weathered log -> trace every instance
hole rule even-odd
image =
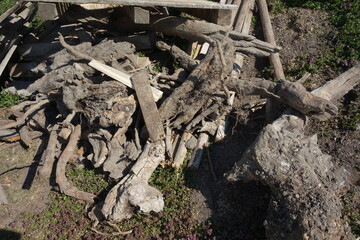
[[[148,185],[148,182],[152,174],[161,161],[165,161],[165,146],[164,142],[159,142],[157,143],[148,143],[146,144],[142,153],[135,164],[131,169],[130,173],[111,189],[104,202],[99,204],[98,206],[102,206],[101,211],[104,218],[111,221],[119,221],[130,218],[134,213],[135,208],[140,212],[147,213],[151,211],[159,212],[163,209],[164,203],[162,193],[158,190]]]
[[[171,17],[163,18],[157,21],[152,25],[152,29],[163,33],[169,35],[177,36],[187,40],[195,42],[197,41],[202,43],[207,42],[214,45],[216,40],[222,41],[225,35],[228,35],[228,37],[236,42],[247,41],[251,42],[255,37],[245,34],[240,33],[235,31],[231,31],[226,27],[202,21],[192,20],[181,18]],[[282,48],[272,45],[259,40],[258,39],[256,45],[262,45],[271,46],[272,51],[277,52]],[[240,48],[237,50],[244,50],[247,48]],[[171,28],[167,26],[175,26]]]
[[[81,132],[81,126],[77,125],[74,130],[70,137],[69,142],[60,156],[56,168],[56,181],[59,186],[61,192],[69,196],[92,203],[94,202],[95,194],[85,192],[78,189],[71,185],[65,174],[66,169],[66,165],[69,160],[73,154],[74,151],[80,138]]]
[[[262,79],[254,78],[250,80],[252,81],[239,80],[235,83],[236,87],[234,88],[241,94],[248,95],[261,95],[267,97],[272,97],[281,102],[293,108],[306,115],[312,115],[322,120],[326,120],[323,114],[327,114],[327,116],[336,115],[338,110],[335,104],[328,100],[324,98],[319,97],[309,92],[299,83],[282,80],[276,83]]]
[[[354,239],[347,224],[342,220],[342,205],[339,194],[346,185],[346,178],[348,173],[345,169],[336,167],[332,162],[330,156],[323,154],[318,146],[316,135],[309,137],[304,134],[305,119],[289,110],[277,120],[263,129],[253,144],[236,164],[227,176],[228,180],[253,180],[260,181],[269,186],[272,192],[272,197],[270,201],[268,216],[265,225],[268,239],[346,239]],[[344,94],[360,82],[359,73],[359,64],[337,78],[313,92],[313,96],[322,96],[334,102],[342,96],[336,92]],[[334,88],[335,84],[339,88]]]

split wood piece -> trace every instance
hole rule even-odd
[[[192,134],[190,133],[185,131],[182,136],[178,145],[178,147],[176,151],[172,165],[173,168],[178,169],[180,168],[183,163],[185,159],[186,153],[187,153],[186,142],[191,138]]]
[[[231,26],[233,29],[234,25],[234,24],[237,20],[239,16],[240,9],[242,2],[242,0],[233,0],[232,3],[233,5],[237,5],[238,7],[238,9],[234,10],[233,11],[231,21]]]
[[[158,48],[162,51],[166,51],[170,53],[174,59],[174,60],[178,61],[181,67],[190,72],[192,72],[196,67],[200,63],[192,58],[181,49],[175,45],[173,45],[171,46],[166,43],[162,41],[158,41],[156,44],[157,48]]]
[[[131,169],[129,174],[111,189],[104,202],[99,204],[98,207],[101,207],[101,211],[103,216],[106,220],[118,222],[132,217],[134,213],[134,209],[136,209],[141,213],[159,212],[163,210],[164,204],[163,196],[161,192],[153,187],[149,186],[148,182],[152,174],[161,162],[165,160],[165,145],[163,141],[156,143],[147,143],[145,146],[143,151],[134,165]]]
[[[59,144],[57,132],[59,125],[56,125],[51,129],[50,134],[47,146],[45,150],[42,155],[40,162],[42,163],[42,166],[40,170],[39,169],[39,174],[45,178],[46,179],[48,179],[52,173],[55,160],[56,153],[56,149]]]
[[[166,125],[166,135],[165,139],[166,151],[168,157],[172,160],[173,159],[173,155],[172,148],[173,150],[172,139],[172,131],[169,126],[169,122],[167,122]]]
[[[243,34],[249,34],[250,31],[251,21],[253,14],[253,10],[255,3],[255,1],[251,0],[249,1],[245,1],[247,2],[251,2],[248,11],[245,12],[245,17],[240,18],[242,19],[237,18],[236,22],[234,24],[234,28],[235,26],[235,25],[242,26],[239,31],[240,32]],[[244,62],[244,56],[242,55],[236,54],[236,59],[235,63],[240,67],[240,70],[243,66]],[[237,69],[234,69],[233,73],[236,77],[236,73]],[[241,10],[241,8],[239,8],[239,13]],[[243,12],[245,11],[244,9]]]
[[[207,108],[203,111],[188,124],[186,128],[186,131],[190,132],[192,129],[193,128],[199,123],[211,114],[217,112],[220,107],[217,103],[213,105],[212,106]]]
[[[330,156],[323,154],[317,143],[317,136],[307,137],[303,131],[307,120],[293,111],[287,109],[281,117],[263,129],[253,144],[245,153],[239,162],[237,162],[227,177],[230,180],[255,180],[260,181],[269,186],[272,192],[266,226],[266,234],[269,239],[304,239],[354,239],[347,224],[342,220],[342,202],[339,196],[347,182],[347,171],[334,165]],[[360,82],[360,65],[358,64],[349,70],[320,88],[311,92],[317,97],[323,97],[329,101],[335,102]]]
[[[17,121],[1,126],[0,125],[0,130],[2,130],[17,127],[25,122],[28,116],[29,116],[40,109],[43,106],[49,103],[53,99],[45,99],[30,107],[30,109],[25,112]]]
[[[245,20],[248,14],[251,9],[252,4],[256,1],[254,0],[247,0],[241,2],[240,10],[239,11],[237,20],[234,26],[234,31],[242,32],[243,27],[245,22]]]
[[[149,135],[151,141],[154,142],[161,140],[165,138],[165,134],[160,116],[155,102],[153,97],[151,93],[151,89],[146,70],[142,70],[142,71],[134,74],[131,78],[139,103],[142,113]]]
[[[32,143],[32,137],[31,139],[30,134],[28,126],[24,124],[25,125],[20,126],[20,127],[18,131],[20,136],[20,140],[26,147],[30,147]]]
[[[61,192],[69,196],[91,203],[93,203],[96,195],[79,190],[71,185],[67,178],[65,173],[66,171],[66,165],[69,160],[73,155],[81,134],[81,125],[77,125],[74,130],[70,137],[69,141],[67,145],[60,156],[56,168],[56,181],[59,186]]]
[[[66,43],[62,35],[60,33],[59,38],[60,42],[62,46],[68,50],[74,55],[77,57],[90,61],[88,64],[95,69],[120,82],[129,87],[133,89],[133,85],[131,81],[131,76],[121,71],[102,63],[85,54],[81,53]],[[153,94],[155,101],[157,101],[161,98],[163,93],[159,90],[155,88],[151,87],[151,90]]]
[[[250,6],[248,7],[250,7],[248,12],[245,18],[241,31],[243,33],[249,34],[251,26],[253,14],[253,11],[255,7],[255,1],[253,1],[251,0]]]
[[[194,169],[198,169],[200,165],[204,150],[209,139],[209,135],[205,133],[200,133],[195,149],[193,151],[191,158],[189,162],[188,167]]]
[[[301,84],[304,84],[302,83],[306,82],[307,78],[308,80],[311,75],[311,73],[307,72],[305,72],[303,76],[299,79],[295,82],[297,82]]]
[[[1,184],[0,185],[0,203],[7,204],[9,203],[8,200],[7,196]]]

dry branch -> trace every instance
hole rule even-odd
[[[89,193],[79,190],[71,185],[65,174],[66,169],[66,165],[69,160],[73,155],[75,149],[80,138],[81,132],[81,126],[77,125],[71,135],[68,143],[64,150],[60,156],[56,168],[56,181],[60,188],[60,191],[69,196],[92,203],[94,202],[95,194]]]
[[[57,133],[58,125],[56,125],[51,129],[50,134],[47,146],[45,150],[42,155],[40,162],[42,163],[42,166],[40,170],[39,169],[39,174],[45,178],[49,178],[53,169],[53,167],[55,160],[55,156],[56,148],[59,143],[57,137],[58,137]]]
[[[0,125],[0,130],[2,130],[17,127],[22,124],[26,121],[27,117],[34,113],[34,112],[38,110],[43,106],[51,101],[51,99],[47,99],[43,100],[34,105],[28,110],[15,122],[11,123],[1,126]]]

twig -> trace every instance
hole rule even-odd
[[[225,66],[226,68],[226,64],[223,51],[221,46],[221,42],[218,40],[216,40],[216,43],[220,57],[221,62],[224,68]]]
[[[59,40],[60,44],[74,55],[79,58],[80,58],[90,61],[95,60],[92,57],[86,54],[82,53],[78,51],[74,48],[65,42],[65,40],[63,36],[59,33],[58,32],[59,36]]]
[[[44,105],[50,102],[52,100],[50,99],[45,99],[34,105],[28,110],[25,112],[23,116],[19,118],[16,122],[10,123],[3,126],[0,126],[0,130],[2,130],[17,127],[25,122],[27,117]]]

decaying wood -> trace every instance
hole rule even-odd
[[[150,83],[149,83],[147,74],[145,70],[140,72],[133,75],[131,79],[137,96],[142,113],[149,135],[151,141],[154,142],[161,140],[165,138],[165,134],[160,116],[154,99],[151,93]]]
[[[347,174],[345,169],[336,167],[331,160],[331,157],[323,153],[318,146],[316,136],[306,136],[304,132],[305,119],[292,111],[288,110],[277,120],[263,129],[251,147],[245,152],[240,161],[236,163],[232,170],[228,175],[228,180],[255,180],[260,181],[269,186],[273,194],[271,199],[265,227],[268,239],[354,239],[347,224],[342,220],[342,206],[339,193],[345,187]],[[320,88],[312,92],[313,96],[321,96],[328,101],[336,102],[341,96],[338,92],[344,94],[360,82],[359,73],[359,65],[357,65]],[[339,88],[333,88],[338,84]]]
[[[148,185],[148,181],[154,171],[161,161],[165,161],[165,146],[164,142],[160,142],[156,143],[148,143],[146,144],[142,153],[137,160],[135,164],[131,169],[130,173],[111,189],[104,202],[97,205],[101,208],[101,212],[104,218],[111,221],[119,221],[130,218],[134,213],[134,208],[141,212],[148,213],[151,211],[158,212],[162,210],[164,206],[164,203],[162,193],[158,190]]]
[[[56,166],[56,181],[59,186],[61,192],[69,196],[91,203],[93,203],[96,196],[94,194],[85,192],[78,189],[71,185],[65,174],[66,169],[66,165],[69,160],[72,156],[75,149],[80,138],[81,132],[81,126],[77,125],[74,130],[70,137],[69,141],[67,145],[60,156]]]
[[[17,127],[22,124],[26,121],[27,117],[34,113],[36,111],[37,111],[43,106],[49,103],[52,100],[49,98],[47,98],[30,107],[30,109],[25,112],[18,120],[12,123],[7,124],[2,126],[0,126],[0,130],[2,130]]]

